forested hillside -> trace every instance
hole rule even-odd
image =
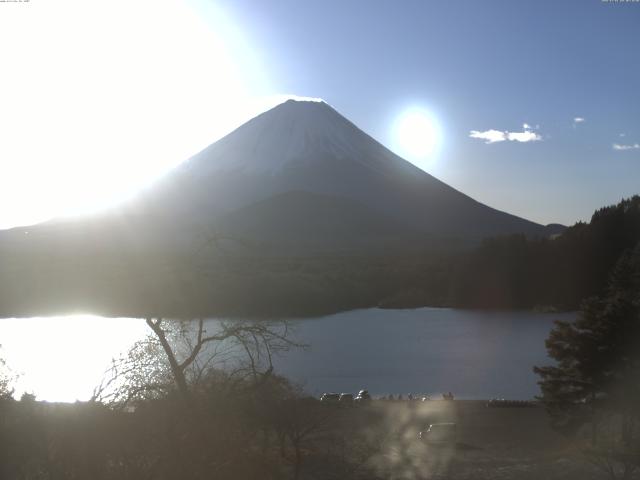
[[[603,290],[609,272],[624,251],[634,247],[640,240],[640,196],[634,196],[617,204],[599,209],[593,215],[589,223],[578,223],[553,239],[528,239],[521,235],[499,237],[485,240],[479,248],[457,259],[451,280],[450,301],[454,306],[493,308],[510,308],[553,307],[561,309],[574,309],[578,307],[582,299],[598,294]]]
[[[426,244],[421,251],[391,251],[374,254],[332,253],[311,255],[294,252],[271,254],[250,245],[215,243],[188,256],[169,255],[159,248],[141,248],[132,255],[124,256],[118,243],[108,242],[106,236],[95,234],[58,250],[25,249],[5,256],[0,276],[3,286],[0,295],[0,313],[6,316],[25,316],[61,314],[71,311],[87,311],[110,316],[137,316],[159,315],[177,319],[212,316],[293,317],[325,314],[357,308],[412,308],[426,306],[448,306],[462,308],[576,310],[583,299],[601,293],[609,271],[622,253],[640,242],[640,196],[595,211],[590,223],[579,223],[552,238],[529,238],[521,234],[487,239],[475,248],[451,242],[448,248]]]

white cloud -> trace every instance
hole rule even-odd
[[[530,130],[532,128],[528,123],[523,123],[523,132],[518,132],[502,131],[493,129],[482,131],[473,130],[469,133],[470,138],[474,138],[484,140],[486,144],[507,141],[514,141],[523,143],[542,140],[542,136]]]
[[[529,130],[526,130],[522,132],[506,132],[508,140],[512,141],[523,142],[537,141],[541,140],[541,136],[538,134]]]
[[[575,117],[573,120],[574,124],[580,123],[584,123],[586,121],[584,117]]]
[[[480,131],[472,130],[470,133],[470,137],[484,140],[488,144],[508,140],[504,132],[492,129],[485,131]]]
[[[620,144],[614,143],[612,146],[614,150],[619,151],[623,151],[640,149],[640,144],[637,143],[633,144]]]

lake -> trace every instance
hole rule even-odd
[[[274,361],[276,371],[299,383],[311,394],[317,395],[325,391],[352,392],[365,388],[374,394],[423,393],[435,395],[450,391],[458,398],[499,398],[530,399],[539,392],[531,367],[550,363],[543,343],[556,319],[572,319],[576,314],[545,314],[526,312],[494,312],[428,308],[409,310],[391,310],[371,309],[350,311],[329,316],[293,321],[295,340],[309,345],[308,349],[288,352]],[[16,393],[33,392],[40,400],[69,401],[88,399],[112,360],[149,332],[141,319],[112,319],[88,315],[61,317],[0,320],[0,355],[17,378],[15,383]]]

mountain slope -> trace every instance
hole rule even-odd
[[[421,281],[429,284],[434,304],[443,304],[449,267],[443,264],[443,251],[452,252],[479,241],[482,237],[506,233],[524,233],[530,236],[545,236],[557,226],[548,228],[486,206],[452,188],[389,151],[325,103],[289,101],[253,119],[182,164],[131,203],[89,219],[52,222],[0,233],[0,316],[27,316],[80,311],[127,316],[161,315],[179,317],[235,314],[242,315],[299,315],[373,306]],[[231,236],[230,245],[220,246],[218,239]]]
[[[314,251],[351,252],[363,249],[379,251],[402,248],[408,245],[424,243],[429,240],[426,235],[396,220],[369,208],[352,199],[298,191],[293,191],[275,195],[259,202],[243,207],[221,218],[217,225],[218,229],[229,237],[247,239],[259,242],[261,248],[297,253]]]
[[[278,194],[297,191],[350,198],[365,206],[424,232],[446,236],[453,235],[476,238],[505,233],[525,233],[529,235],[546,235],[545,227],[486,206],[457,191],[394,154],[358,128],[325,103],[290,100],[251,120],[224,138],[208,147],[184,163],[147,196],[148,201],[165,211],[192,215],[211,222],[218,216]]]

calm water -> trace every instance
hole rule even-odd
[[[555,318],[571,318],[571,315],[539,314],[516,312],[486,312],[425,308],[412,310],[360,310],[295,322],[295,339],[311,346],[306,351],[292,351],[275,360],[276,370],[304,386],[309,393],[318,394],[324,391],[352,392],[365,387],[375,394],[438,393],[451,390],[460,398],[530,398],[538,393],[532,366],[549,363],[543,343]],[[18,378],[15,383],[17,395],[25,391],[34,392],[39,399],[66,401],[89,398],[111,360],[147,334],[147,326],[140,319],[111,319],[83,315],[66,317],[0,320],[0,355]]]
[[[374,309],[353,311],[297,323],[296,336],[311,346],[309,351],[290,353],[276,362],[276,370],[301,383],[309,393],[319,394],[324,391],[353,392],[365,387],[376,394],[420,393],[437,394],[450,391],[460,398],[486,398],[501,397],[519,399],[528,399],[539,393],[532,367],[549,363],[544,344],[555,319],[572,319],[574,314],[541,314],[525,312],[487,312],[424,308],[412,310],[384,310]]]

